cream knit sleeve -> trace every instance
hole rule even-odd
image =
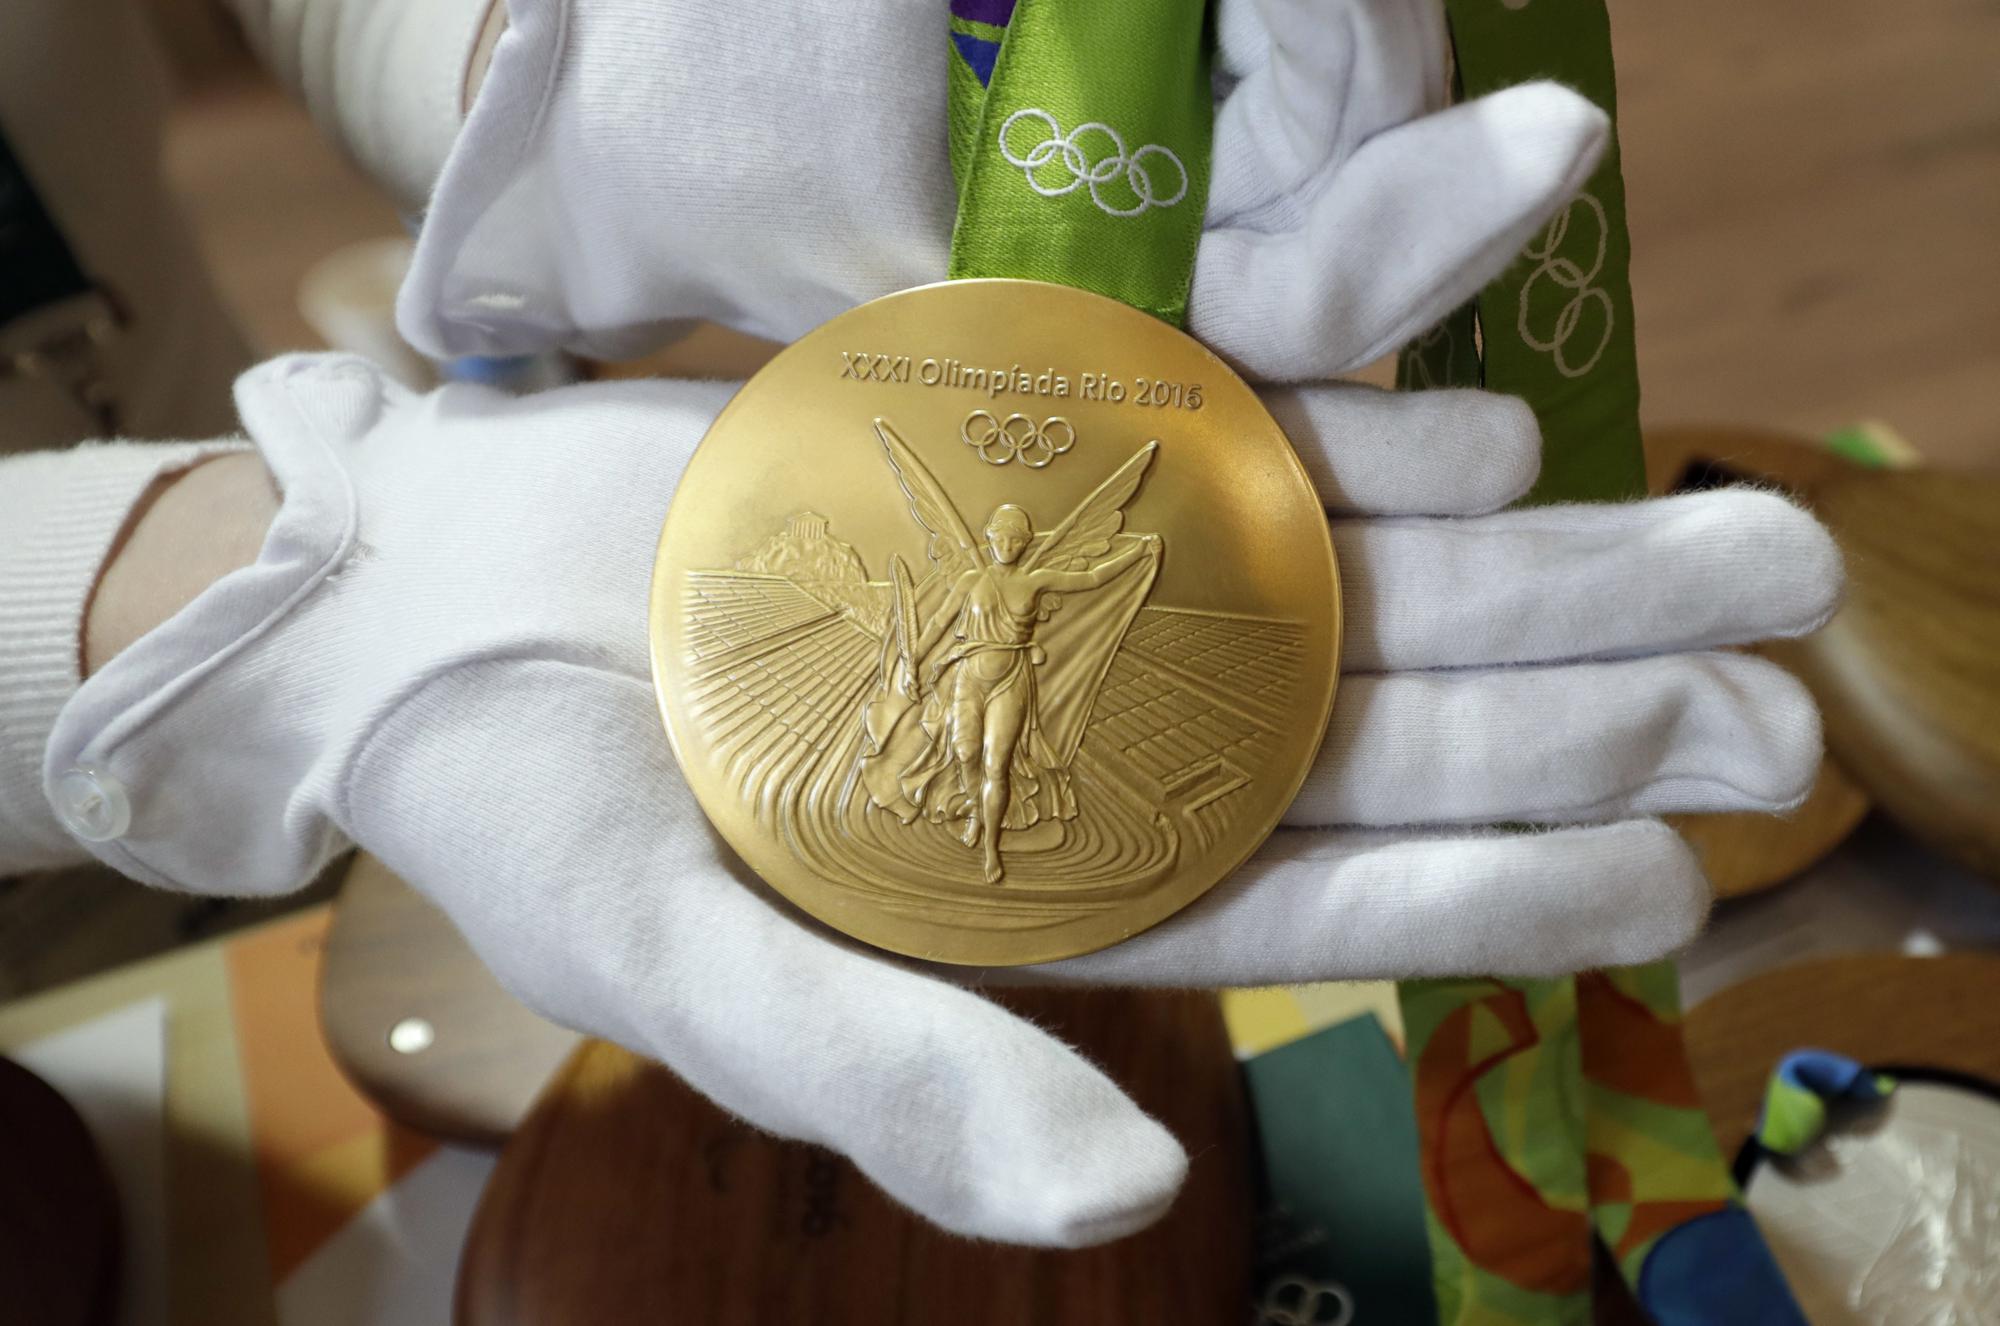
[[[62,451],[35,452],[0,460],[0,876],[82,862],[89,856],[65,831],[44,789],[43,751],[59,710],[81,683],[81,625],[98,573],[134,506],[157,477],[185,469],[210,455],[246,447],[245,441],[89,444]]]

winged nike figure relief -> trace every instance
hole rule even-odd
[[[1305,641],[1300,622],[1151,604],[1166,555],[1160,535],[1125,529],[1160,447],[1147,442],[1055,524],[1040,530],[1024,504],[1000,503],[976,537],[943,486],[889,421],[876,420],[875,438],[914,523],[905,550],[876,549],[887,579],[871,580],[863,553],[841,540],[826,516],[802,512],[729,568],[688,572],[683,593],[691,710],[714,758],[760,817],[778,828],[800,860],[879,907],[989,928],[1027,930],[1105,909],[1167,876],[1189,845],[1204,850],[1224,832],[1284,731]]]
[[[1156,534],[1121,535],[1125,507],[1137,491],[1159,446],[1150,441],[1047,533],[1037,533],[1025,508],[1004,502],[989,515],[980,546],[935,478],[886,421],[874,427],[927,544],[935,578],[944,586],[942,601],[921,615],[915,585],[897,560],[893,635],[887,642],[879,686],[864,710],[865,737],[857,768],[871,801],[908,824],[921,813],[935,823],[955,825],[965,845],[981,851],[984,882],[1002,882],[1001,833],[1074,818],[1078,808],[1069,772],[1075,748],[1045,718],[1044,688],[1050,709],[1062,708],[1064,686],[1042,675],[1052,662],[1039,630],[1058,610],[1081,616],[1087,596],[1124,580],[1123,592],[1109,596],[1124,609],[1091,614],[1092,629],[1074,645],[1107,663],[1157,575],[1163,545]],[[1093,696],[1102,667],[1088,683]]]

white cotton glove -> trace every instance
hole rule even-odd
[[[267,69],[306,105],[318,123],[404,208],[420,212],[460,126],[469,65],[494,0],[223,0]]]
[[[520,399],[462,385],[416,397],[358,359],[280,359],[240,380],[238,408],[285,494],[263,555],[95,673],[59,715],[44,764],[51,789],[72,768],[123,784],[132,814],[124,836],[91,846],[110,865],[160,886],[231,895],[292,890],[352,840],[441,905],[506,985],[544,1015],[663,1060],[702,1092],[761,1127],[842,1150],[890,1193],[950,1230],[1031,1244],[1084,1245],[1143,1227],[1172,1200],[1186,1165],[1178,1145],[1081,1056],[959,985],[963,971],[920,968],[828,933],[757,883],[712,832],[668,752],[648,674],[648,585],[656,539],[680,471],[731,386],[661,382],[586,385]],[[1688,851],[1651,813],[1783,808],[1803,796],[1816,770],[1819,725],[1805,692],[1774,665],[1714,648],[1812,628],[1832,607],[1840,574],[1833,545],[1810,519],[1774,495],[1729,490],[1650,503],[1493,513],[1532,481],[1538,442],[1528,412],[1509,399],[1449,391],[1405,398],[1347,385],[1266,393],[1332,509],[1346,593],[1346,668],[1326,749],[1282,827],[1244,869],[1195,906],[1123,946],[1028,973],[1046,979],[1205,985],[1467,973],[1548,973],[1654,958],[1692,935],[1708,894]],[[1547,825],[1543,832],[1489,832],[1487,822]]]
[[[440,177],[398,310],[404,335],[430,354],[533,352],[557,343],[605,358],[651,349],[680,321],[705,318],[785,342],[861,301],[945,277],[956,198],[946,145],[947,7],[943,0],[507,0],[512,22]],[[1513,259],[1544,219],[1583,184],[1607,140],[1607,119],[1584,98],[1550,83],[1528,84],[1446,110],[1443,11],[1438,0],[1221,0],[1214,169],[1187,317],[1191,332],[1254,378],[1321,379],[1374,359],[1431,326]]]

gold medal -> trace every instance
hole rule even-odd
[[[830,321],[778,354],[717,417],[681,479],[660,542],[649,611],[654,677],[667,730],[687,780],[713,824],[762,878],[811,915],[869,944],[924,959],[989,966],[1041,962],[1100,949],[1164,920],[1234,871],[1278,824],[1320,745],[1335,690],[1340,629],[1339,589],[1325,513],[1282,432],[1247,385],[1191,337],[1122,303],[1061,285],[977,279],[923,287],[876,300]]]

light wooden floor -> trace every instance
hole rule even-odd
[[[1992,0],[1613,0],[1646,422],[1752,422],[1818,433],[1863,420],[1887,421],[1935,463],[2000,466],[2000,7]],[[265,86],[204,91],[181,107],[170,138],[170,164],[228,293],[256,337],[271,350],[313,343],[292,304],[298,275],[343,239],[397,232],[395,213],[323,144],[305,118]]]
[[[1785,426],[1815,433],[1864,419],[1886,420],[1936,463],[2000,466],[2000,17],[1993,0],[1613,0],[1646,422],[1723,421]]]

